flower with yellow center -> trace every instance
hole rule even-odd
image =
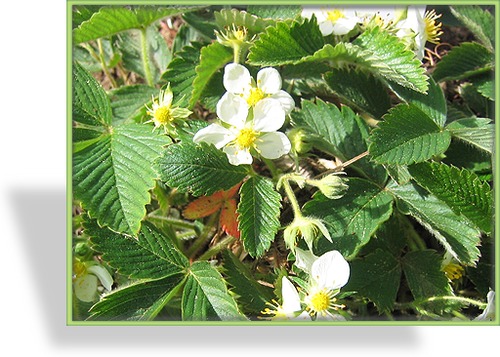
[[[361,20],[356,14],[354,8],[346,8],[342,9],[340,8],[326,7],[316,8],[304,7],[301,15],[306,18],[310,18],[315,15],[321,32],[324,37],[331,34],[336,35],[345,35],[352,31]]]
[[[154,129],[164,126],[165,133],[175,133],[175,125],[178,120],[187,118],[192,112],[185,108],[173,106],[173,94],[170,88],[170,83],[165,90],[160,90],[158,100],[153,99],[151,108],[147,107],[147,114],[151,116],[151,119],[145,123],[154,122]]]
[[[255,82],[247,68],[242,65],[235,63],[230,63],[224,68],[223,84],[227,92],[221,99],[222,104],[231,103],[226,100],[235,96],[244,99],[249,107],[253,107],[262,100],[266,98],[271,98],[278,101],[287,115],[291,113],[295,105],[293,98],[285,91],[281,89],[282,85],[282,80],[278,71],[271,67],[267,67],[260,70],[257,74],[257,79]]]
[[[446,251],[443,257],[443,259],[441,265],[441,269],[445,274],[447,278],[451,281],[460,279],[463,275],[464,271],[464,269],[452,255],[447,251]]]
[[[85,262],[75,261],[73,267],[73,287],[76,297],[80,300],[86,302],[91,302],[96,300],[98,292],[99,281],[107,291],[110,291],[114,280],[106,269],[95,262]]]
[[[266,303],[271,307],[265,308],[262,312],[263,315],[272,315],[271,320],[310,320],[309,314],[302,309],[301,302],[299,294],[293,284],[284,276],[282,279],[282,305],[273,300],[273,303]]]
[[[257,102],[253,108],[251,116],[246,100],[238,96],[232,96],[224,95],[217,105],[217,113],[222,123],[213,123],[197,132],[193,138],[194,142],[208,142],[223,150],[226,154],[230,163],[234,165],[249,164],[253,162],[252,153],[256,153],[267,159],[276,159],[289,152],[292,147],[288,138],[284,133],[278,131],[285,122],[285,112],[278,100],[271,98],[265,98]]]
[[[305,251],[297,247],[295,253],[296,259],[295,266],[309,274],[309,287],[306,295],[304,299],[306,306],[306,310],[317,320],[344,320],[343,316],[339,315],[336,311],[345,307],[338,303],[335,297],[343,286],[348,282],[350,274],[350,268],[348,263],[339,252],[335,250],[324,253],[321,257],[317,257],[309,251]]]
[[[400,38],[413,39],[415,52],[420,61],[423,58],[426,42],[430,42],[435,44],[439,43],[441,33],[443,33],[441,29],[442,24],[436,21],[442,16],[437,14],[434,10],[426,12],[426,6],[409,6],[407,10],[407,14],[406,18],[398,23],[397,26],[399,30],[397,34]]]

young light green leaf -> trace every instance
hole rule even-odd
[[[237,321],[248,320],[238,309],[236,302],[227,289],[225,282],[223,278],[218,271],[207,262],[199,261],[192,264],[184,289],[182,297],[182,320],[188,320],[203,321],[210,320]]]
[[[462,214],[475,224],[478,228],[487,233],[491,232],[493,219],[492,206],[492,193],[488,184],[482,181],[472,172],[466,169],[461,169],[441,163],[426,162],[412,165],[408,167],[410,173],[420,186],[425,188],[440,200],[445,203],[458,215]]]
[[[429,116],[415,105],[400,104],[390,110],[388,114],[384,117],[384,121],[379,122],[379,127],[372,132],[369,150],[373,161],[385,164],[397,164],[402,165],[425,161],[444,152],[449,146],[451,139],[450,133],[442,130]]]
[[[247,7],[247,11],[254,15],[264,19],[284,20],[291,19],[295,18],[301,14],[302,8],[300,5],[285,5],[275,6],[259,5],[250,5]]]
[[[394,185],[390,185],[386,188],[399,199],[401,205],[404,205],[406,211],[431,233],[433,234],[449,253],[464,265],[474,266],[479,258],[479,251],[477,247],[480,243],[480,231],[469,222],[453,212],[448,205],[412,182],[407,184],[398,186]]]
[[[445,56],[438,63],[432,75],[436,81],[457,80],[463,79],[491,72],[494,67],[494,54],[488,49],[478,43],[470,42],[466,42],[454,48]]]
[[[367,298],[375,304],[379,313],[390,312],[394,305],[399,288],[401,276],[401,268],[398,260],[391,254],[381,249],[378,249],[361,259],[355,259],[350,262],[351,272],[350,278],[348,283],[343,289],[343,291],[354,291]]]
[[[182,286],[184,274],[177,274],[162,279],[150,281],[140,281],[135,283],[113,291],[104,297],[90,309],[91,312],[90,321],[100,320],[109,321],[123,321],[127,320],[138,321],[150,321],[154,319],[163,308],[173,297],[177,295],[178,291]],[[173,318],[178,318],[178,316],[173,316]]]
[[[475,5],[461,5],[459,6],[450,6],[451,13],[471,31],[480,42],[492,51],[493,51],[494,47],[493,45],[495,40],[495,17],[487,10]]]
[[[169,146],[165,151],[162,157],[157,160],[157,164],[160,175],[160,179],[165,182],[168,187],[175,187],[182,192],[190,191],[194,196],[209,195],[220,190],[227,190],[243,180],[248,172],[248,167],[231,165],[228,161],[226,155],[211,144],[203,143],[197,145],[190,142],[182,142],[184,143]]]
[[[269,179],[259,176],[252,176],[242,186],[240,190],[240,200],[237,211],[239,215],[239,228],[244,248],[253,258],[262,256],[269,248],[280,226],[279,216],[281,205],[281,195],[274,189],[274,185]]]
[[[451,134],[455,138],[472,145],[475,147],[487,152],[491,154],[493,152],[494,140],[494,124],[492,124],[490,119],[486,118],[469,118],[457,120],[449,124],[446,128]]]
[[[325,73],[324,78],[327,83],[338,96],[363,111],[378,119],[384,115],[390,107],[390,99],[385,85],[379,80],[371,74],[359,70],[339,69],[335,69],[331,72]]]
[[[146,111],[145,104],[151,101],[152,97],[158,95],[158,89],[137,83],[136,85],[124,86],[109,92],[109,97],[111,101],[111,106],[114,120],[133,120],[143,115]]]
[[[258,316],[261,311],[266,307],[266,302],[271,301],[272,297],[272,289],[266,287],[258,283],[248,267],[242,262],[229,250],[223,251],[224,265],[223,273],[226,277],[228,284],[232,287],[231,290],[236,296],[235,298],[244,311],[254,316]]]
[[[429,88],[427,94],[420,93],[406,88],[393,83],[389,84],[394,93],[408,104],[413,104],[421,110],[428,116],[441,128],[444,126],[447,120],[447,106],[443,91],[441,88],[431,77],[429,80]]]
[[[416,301],[430,297],[451,295],[451,289],[444,273],[441,269],[442,258],[433,250],[409,251],[402,259],[402,267],[409,287]]]
[[[150,86],[157,83],[165,70],[172,57],[165,40],[158,30],[155,26],[149,26],[144,30],[131,30],[118,34],[116,43],[122,54],[122,59],[124,67],[128,70],[138,74],[147,81],[151,80]],[[146,51],[144,56],[143,45]],[[143,56],[147,58],[145,63]],[[150,74],[151,78],[147,78]],[[148,70],[145,67],[147,64]]]
[[[99,11],[95,13],[87,20],[82,22],[78,27],[73,30],[73,40],[75,44],[113,35],[126,30],[133,29],[138,29],[142,27],[146,27],[155,21],[165,17],[171,16],[188,11],[192,11],[200,7],[187,6],[189,7],[164,7],[153,9],[145,7],[130,8],[117,6],[111,6],[107,7],[102,7]]]
[[[233,52],[229,48],[222,45],[217,42],[215,42],[201,49],[200,57],[200,61],[195,70],[196,72],[196,76],[192,84],[192,94],[189,101],[189,108],[193,108],[196,103],[202,94],[203,91],[206,87],[213,75],[233,59]]]
[[[120,274],[128,276],[133,279],[159,279],[182,273],[189,266],[189,262],[185,256],[176,248],[172,241],[176,237],[168,237],[161,233],[155,226],[148,222],[143,222],[140,230],[136,238],[126,235],[113,232],[106,228],[101,228],[94,222],[90,222],[85,225],[85,232],[89,237],[90,235],[94,250],[102,254],[103,259],[116,269]]]
[[[342,198],[334,200],[327,199],[323,196],[318,194],[304,206],[304,215],[322,218],[326,222],[328,230],[334,243],[330,243],[325,240],[320,241],[327,250],[338,249],[347,259],[355,257],[360,248],[368,242],[379,226],[391,216],[393,197],[381,187],[369,181],[358,178],[350,178],[348,191]]]
[[[302,110],[292,112],[292,121],[294,126],[306,128],[313,136],[311,139],[315,145],[320,149],[338,157],[344,161],[348,160],[366,151],[368,147],[366,141],[369,135],[368,127],[363,120],[348,107],[344,105],[340,111],[334,104],[327,103],[318,98],[315,103],[304,99],[301,104]],[[353,168],[379,183],[383,183],[387,177],[384,169],[379,165],[375,165],[366,158],[362,158],[351,165]]]
[[[160,154],[164,145],[170,142],[168,137],[151,132],[150,126],[135,124],[129,124],[113,127],[108,133],[103,135],[95,142],[73,155],[73,186],[75,198],[79,199],[92,217],[96,217],[100,225],[105,225],[116,231],[135,235],[139,230],[142,220],[146,213],[145,206],[150,200],[149,190],[154,187],[154,180],[157,175],[151,164]]]
[[[303,23],[293,22],[291,25],[284,22],[277,22],[275,26],[271,26],[267,28],[265,33],[262,33],[252,46],[248,58],[251,65],[271,66],[276,66],[296,63],[304,57],[311,55],[315,52],[323,47],[324,43],[323,37],[320,31],[315,18],[309,20],[305,19]]]

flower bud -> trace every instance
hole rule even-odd
[[[322,220],[310,217],[305,217],[301,216],[295,218],[291,224],[285,229],[284,234],[284,240],[287,247],[293,251],[295,251],[296,242],[298,237],[302,237],[306,242],[309,248],[312,249],[313,244],[317,236],[319,231],[331,242],[331,237],[327,229]]]
[[[336,174],[331,174],[326,176],[319,180],[310,179],[305,182],[308,184],[317,187],[323,194],[330,199],[338,199],[342,197],[345,193],[349,186],[345,183],[347,180],[340,177]]]
[[[298,153],[301,154],[305,153],[311,150],[312,148],[312,143],[308,141],[307,132],[302,128],[294,128],[288,132],[288,136],[291,142],[293,150]]]

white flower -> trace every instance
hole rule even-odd
[[[491,321],[495,320],[495,292],[491,290],[490,290],[487,295],[487,305],[483,312],[473,320],[477,321]]]
[[[85,302],[91,302],[96,299],[98,290],[98,280],[107,291],[110,291],[113,283],[113,279],[107,270],[103,267],[94,262],[75,262],[74,267],[74,272],[73,285],[75,294],[78,299]]]
[[[267,308],[261,313],[269,315],[273,315],[272,320],[310,320],[310,316],[307,312],[302,310],[300,296],[293,284],[284,276],[282,279],[282,300],[283,302],[281,306],[278,303],[270,304],[271,308]]]
[[[344,35],[349,33],[361,20],[356,14],[355,9],[345,9],[329,7],[314,8],[304,7],[302,13],[302,17],[311,18],[313,14],[316,16],[320,30],[323,36],[326,36],[331,34],[336,35]]]
[[[249,106],[254,106],[260,101],[265,98],[271,98],[278,101],[287,115],[291,113],[295,105],[293,98],[285,91],[281,90],[282,84],[282,80],[280,74],[276,69],[269,67],[261,69],[257,74],[257,82],[252,78],[247,68],[237,63],[229,63],[224,70],[223,83],[227,93],[222,97],[221,101],[227,97],[237,96],[244,99]],[[220,106],[225,106],[224,101]]]
[[[265,98],[257,102],[253,109],[253,119],[249,114],[249,109],[244,99],[238,96],[230,96],[224,95],[217,105],[217,116],[230,127],[214,123],[198,131],[192,139],[197,143],[202,141],[214,144],[219,149],[223,148],[231,164],[235,165],[246,164],[251,164],[253,160],[251,150],[254,150],[263,157],[269,159],[276,159],[289,152],[291,148],[291,143],[285,134],[277,131],[285,122],[285,112],[277,99]]]
[[[437,15],[434,10],[426,13],[425,6],[409,6],[407,12],[406,18],[397,24],[398,31],[397,36],[401,38],[413,38],[416,56],[421,60],[424,55],[425,46],[426,42],[437,43],[439,42],[439,37],[442,33],[441,28],[442,24],[435,21],[442,15]]]
[[[307,306],[306,308],[311,314],[316,316],[316,319],[337,320],[344,320],[344,318],[338,314],[332,313],[332,310],[337,310],[345,306],[334,303],[336,302],[335,297],[343,286],[348,282],[350,274],[350,268],[348,263],[338,251],[330,251],[318,257],[308,251],[297,248],[295,253],[296,257],[295,265],[310,275],[309,286],[308,293],[304,300]]]

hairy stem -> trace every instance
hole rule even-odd
[[[153,86],[154,84],[149,61],[149,55],[148,50],[147,37],[146,28],[142,28],[140,29],[141,37],[141,56],[143,63],[144,70],[145,76],[146,81],[149,86]]]

